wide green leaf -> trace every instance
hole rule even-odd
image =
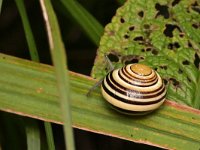
[[[71,72],[70,75],[70,82],[72,87],[71,94],[72,118],[73,126],[85,130],[120,138],[141,143],[147,144],[170,149],[174,149],[189,150],[187,149],[199,150],[200,146],[200,111],[168,101],[157,111],[146,116],[136,117],[123,115],[110,108],[106,102],[102,97],[100,93],[100,89],[95,90],[89,98],[86,94],[96,81],[88,77]],[[56,86],[56,79],[54,75],[54,70],[52,66],[50,66],[32,62],[2,54],[0,54],[0,68],[1,72],[0,81],[0,110],[34,118],[61,124],[63,123],[62,115],[58,98],[59,95]]]
[[[101,40],[95,64],[92,73],[93,77],[98,78],[103,77],[107,73],[106,69],[106,64],[104,60],[104,55],[108,55],[108,56],[116,67],[120,67],[124,64],[131,63],[143,63],[149,65],[160,73],[166,83],[168,83],[168,92],[167,97],[174,101],[200,109],[200,73],[199,69],[200,57],[200,23],[200,1],[194,0],[171,0],[167,1],[163,0],[154,0],[150,1],[142,0],[129,0],[122,7],[118,9],[116,14],[113,18],[111,23],[106,26],[104,34]]]

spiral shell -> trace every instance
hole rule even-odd
[[[120,69],[117,69],[110,72],[104,79],[102,83],[101,89],[103,97],[110,103],[113,107],[121,112],[136,115],[140,115],[148,113],[158,108],[165,100],[166,93],[166,89],[164,84],[160,76],[157,72],[153,70],[149,67],[145,65],[141,64],[129,64]]]

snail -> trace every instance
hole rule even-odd
[[[129,64],[119,69],[114,69],[109,73],[106,76],[102,81],[101,88],[102,94],[106,101],[112,105],[115,109],[123,113],[137,115],[141,115],[149,113],[156,109],[160,107],[165,100],[166,93],[166,89],[164,84],[160,76],[156,71],[145,65],[141,64]]]
[[[115,109],[120,112],[131,115],[143,115],[151,112],[157,109],[162,105],[165,100],[166,94],[166,88],[164,83],[160,76],[156,71],[149,67],[143,64],[128,64],[123,67],[118,69],[114,69],[113,65],[107,56],[105,55],[106,60],[109,67],[110,72],[103,78],[92,87],[87,94],[88,96],[93,89],[101,84],[101,92],[105,100]]]

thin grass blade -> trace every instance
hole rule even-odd
[[[71,123],[70,96],[70,88],[68,72],[66,72],[67,67],[66,64],[67,63],[66,58],[65,50],[62,41],[56,16],[55,15],[50,0],[40,0],[41,8],[42,6],[43,15],[45,20],[48,36],[49,43],[50,47],[52,60],[55,67],[55,73],[57,80],[57,85],[59,96],[60,104],[62,112],[62,117],[64,124],[64,128],[65,140],[67,149],[72,150],[74,150],[74,142],[73,131]]]
[[[22,21],[24,29],[27,42],[28,43],[29,51],[31,58],[33,61],[37,61],[38,63],[39,59],[37,48],[35,43],[34,36],[33,36],[29,21],[28,20],[28,19],[25,7],[23,0],[17,0],[15,1],[18,8],[18,10],[20,14]]]
[[[53,133],[51,123],[47,122],[44,122],[45,130],[47,138],[48,150],[55,150],[55,147]]]
[[[25,128],[27,139],[27,149],[30,150],[39,150],[41,149],[40,140],[40,132],[39,127],[37,121],[29,118],[25,118],[27,119],[23,119],[25,124]]]
[[[84,30],[93,42],[97,45],[99,45],[100,38],[103,33],[103,27],[88,11],[80,4],[75,0],[61,0],[61,2],[65,8],[73,17]]]
[[[0,0],[0,14],[1,12],[1,11],[3,0]]]

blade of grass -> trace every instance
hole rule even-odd
[[[46,135],[47,135],[47,139],[48,149],[51,150],[55,150],[55,146],[54,141],[52,128],[51,123],[48,122],[44,122]]]
[[[45,20],[48,36],[49,43],[54,66],[55,66],[55,72],[57,80],[57,86],[59,94],[60,103],[61,107],[64,125],[64,133],[65,137],[66,147],[69,150],[73,150],[75,149],[74,142],[73,131],[71,123],[71,119],[70,100],[70,89],[68,72],[66,72],[67,67],[66,64],[67,63],[66,58],[65,50],[62,41],[56,16],[55,15],[50,1],[48,0],[40,0],[41,8],[42,6],[43,15]]]
[[[68,10],[72,16],[84,30],[93,42],[97,45],[99,44],[100,38],[103,33],[103,27],[88,11],[80,4],[75,0],[61,0],[60,2],[62,3],[66,10]],[[58,1],[57,3],[59,3]]]
[[[90,97],[86,97],[86,94],[96,81],[82,75],[70,72],[71,94],[71,100],[73,120],[73,126],[84,130],[128,140],[170,149],[189,150],[187,149],[199,150],[200,146],[200,111],[168,101],[157,111],[147,116],[136,117],[123,115],[111,109],[103,99],[100,93],[100,88],[98,88],[92,93]],[[0,80],[0,110],[47,121],[63,124],[62,113],[59,106],[60,106],[58,98],[59,95],[56,86],[56,81],[53,67],[1,54],[0,55],[0,67],[1,71]]]
[[[1,12],[1,11],[3,0],[0,0],[0,14]]]
[[[31,29],[28,19],[24,4],[23,0],[18,0],[16,1],[15,1],[19,11],[22,21],[24,29],[27,42],[28,43],[29,51],[31,58],[33,61],[37,61],[38,63],[39,59],[38,53],[35,42]]]
[[[37,48],[35,40],[32,32],[27,13],[25,8],[24,1],[22,0],[18,0],[16,1],[15,1],[19,11],[22,21],[25,32],[27,43],[28,41],[29,52],[32,60],[38,62],[39,62],[39,57]],[[47,142],[50,149],[51,150],[55,150],[55,147],[53,137],[52,129],[49,128],[51,128],[51,124],[48,122],[44,122],[44,125],[47,137],[47,141],[51,141],[52,143]],[[29,126],[31,127],[35,127],[33,130],[36,131],[36,127],[38,126],[36,126],[37,123],[33,121],[30,121],[34,124],[35,124],[34,126]],[[29,131],[30,129],[25,130],[28,131],[29,134],[28,135],[32,136],[30,133],[35,133]],[[27,123],[28,126],[28,124],[30,125],[30,123]],[[52,133],[47,133],[50,132]],[[28,122],[27,120],[26,122]],[[38,136],[37,138],[39,138]],[[39,128],[38,129],[39,131]],[[36,133],[37,135],[37,132]]]
[[[39,150],[41,149],[40,142],[40,132],[38,124],[36,121],[30,118],[25,118],[27,119],[22,119],[24,120],[26,133],[27,139],[27,149],[30,150]]]

